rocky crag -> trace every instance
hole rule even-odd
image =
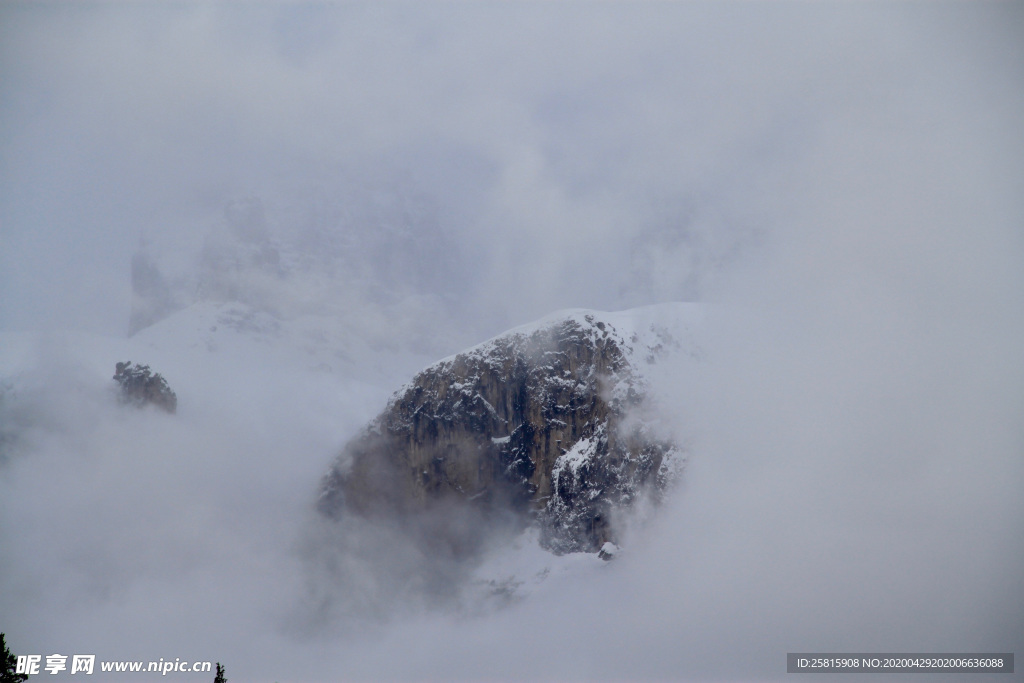
[[[141,407],[148,405],[154,405],[172,414],[176,412],[177,404],[177,397],[160,373],[153,374],[148,365],[133,365],[131,361],[116,363],[113,379],[120,385],[120,402]]]
[[[680,338],[680,319],[693,318],[694,307],[680,304],[612,314],[573,310],[509,332],[427,368],[394,395],[383,412],[347,446],[325,479],[318,508],[334,518],[351,512],[366,517],[386,515],[408,520],[436,520],[418,528],[459,547],[474,544],[480,520],[511,516],[540,526],[542,545],[555,552],[598,551],[607,541],[617,542],[617,518],[643,498],[658,500],[680,471],[685,458],[679,446],[655,435],[644,415],[649,410],[646,374],[662,354],[682,349],[687,341]],[[431,516],[441,510],[460,510],[460,515]],[[668,316],[672,326],[655,322]]]

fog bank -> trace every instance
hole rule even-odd
[[[1024,426],[1024,132],[1024,14],[1018,4],[487,4],[43,5],[7,3],[0,10],[0,581],[0,623],[15,653],[96,653],[100,660],[182,658],[225,662],[230,680],[512,679],[782,680],[786,651],[1024,652]],[[618,309],[673,299],[706,303],[702,363],[661,366],[654,389],[665,420],[691,451],[682,488],[614,563],[546,584],[528,600],[497,610],[462,610],[390,590],[417,572],[420,560],[370,534],[311,569],[312,504],[327,464],[402,382],[426,363],[562,307]],[[163,373],[180,397],[176,416],[124,410],[108,390],[114,362],[131,358]],[[144,253],[166,308],[131,338],[133,259]],[[231,325],[216,322],[216,305],[243,302]],[[375,573],[366,553],[392,561],[393,575]]]

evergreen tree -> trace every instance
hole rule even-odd
[[[224,671],[224,667],[218,662],[216,665],[216,676],[213,683],[227,683]]]
[[[176,394],[171,390],[166,381],[159,373],[153,374],[148,365],[133,365],[131,361],[116,363],[113,379],[121,386],[121,401],[139,407],[149,404],[155,405],[171,413],[176,412],[177,400]]]
[[[5,640],[5,634],[0,632],[0,683],[22,683],[28,679],[28,675],[15,673],[16,669],[17,659],[15,655],[9,650]]]

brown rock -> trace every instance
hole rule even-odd
[[[595,551],[615,537],[615,516],[646,490],[661,491],[667,483],[668,459],[680,457],[672,444],[650,438],[642,424],[625,427],[625,418],[644,403],[644,382],[632,365],[629,340],[592,314],[577,314],[525,331],[513,331],[424,370],[392,398],[384,412],[358,437],[348,444],[324,482],[319,510],[334,517],[347,513],[429,521],[426,530],[459,547],[472,546],[488,521],[498,518],[540,523],[544,545],[555,552]]]

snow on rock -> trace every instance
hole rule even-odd
[[[393,395],[383,413],[358,438],[349,443],[325,479],[319,509],[334,518],[352,511],[361,515],[420,514],[444,501],[471,501],[486,518],[510,509],[538,527],[541,546],[556,553],[593,552],[617,537],[616,526],[622,514],[646,496],[657,500],[681,471],[684,458],[680,447],[661,436],[650,418],[647,371],[668,354],[700,355],[693,335],[700,318],[700,308],[691,304],[664,304],[613,313],[577,309],[563,311],[510,331],[427,367]],[[471,546],[477,541],[463,537],[447,540],[456,546]]]
[[[577,552],[558,555],[551,553],[541,545],[539,529],[530,526],[506,545],[491,552],[472,571],[463,594],[464,606],[471,611],[485,611],[489,608],[506,606],[517,602],[564,589],[564,583],[579,581],[591,573],[605,570],[605,563],[592,553]]]

